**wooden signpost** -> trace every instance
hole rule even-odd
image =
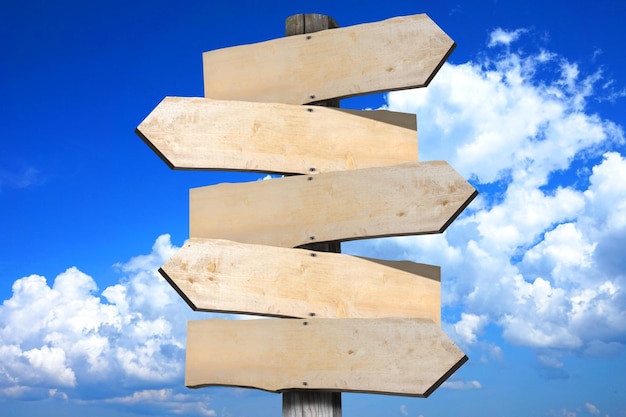
[[[440,268],[417,263],[365,259],[337,253],[318,252],[346,240],[443,232],[478,193],[444,161],[418,162],[416,116],[384,111],[350,111],[302,104],[338,104],[338,98],[375,92],[427,86],[456,44],[424,14],[337,29],[332,19],[322,15],[298,15],[288,18],[288,33],[295,36],[203,53],[205,98],[166,97],[135,131],[171,168],[239,170],[300,175],[242,184],[222,184],[190,190],[190,239],[159,271],[194,310],[261,315],[283,318],[247,321],[209,319],[189,322],[185,384],[190,387],[217,385],[250,387],[283,393],[283,417],[340,417],[342,391],[383,393],[427,397],[468,359],[440,329]]]
[[[254,171],[272,173],[296,173],[305,174],[392,165],[416,161],[418,156],[416,117],[412,114],[383,111],[345,111],[321,107],[217,100],[197,98],[167,97],[157,107],[137,128],[138,132],[172,169],[209,169]]]
[[[381,168],[372,168],[303,176],[294,176],[258,182],[214,185],[190,190],[190,237],[216,238],[286,247],[293,247],[309,243],[391,236],[440,233],[447,227],[476,195],[476,190],[444,161],[410,163]]]
[[[190,387],[198,387],[210,384],[251,387],[272,391],[296,389],[381,393],[391,393],[410,396],[426,397],[467,360],[466,356],[442,331],[438,325],[427,319],[385,318],[381,319],[328,319],[231,321],[218,319],[190,321],[188,327],[186,376],[185,384]]]
[[[339,254],[298,249],[290,249],[220,240],[191,238],[159,271],[194,310],[226,312],[283,317],[370,318],[399,317],[426,318],[440,324],[440,268],[428,265],[411,263],[405,264],[394,262],[383,264],[357,257]]]
[[[305,104],[322,100],[355,96],[363,94],[427,86],[454,48],[456,44],[425,14],[388,19],[384,21],[291,36],[249,45],[243,45],[203,53],[205,96],[216,99],[270,102],[293,104]]]

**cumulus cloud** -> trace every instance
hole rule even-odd
[[[496,30],[491,37],[490,46],[508,46],[495,58],[485,57],[460,65],[445,64],[428,88],[388,93],[388,109],[416,113],[420,121],[420,160],[447,160],[482,193],[443,235],[393,238],[361,246],[362,252],[374,247],[378,254],[400,252],[406,259],[442,265],[442,303],[451,312],[446,328],[458,342],[476,346],[482,330],[489,324],[497,325],[508,342],[536,349],[541,365],[553,368],[561,367],[559,354],[574,350],[585,355],[623,349],[626,338],[626,295],[626,260],[622,249],[626,244],[626,166],[623,128],[591,111],[589,102],[610,94],[605,88],[612,83],[599,72],[584,75],[574,63],[545,50],[529,53],[515,52],[508,48],[513,41],[528,32]]]
[[[13,285],[13,295],[0,305],[0,397],[20,399],[57,398],[79,399],[83,401],[106,400],[109,404],[144,405],[156,402],[166,405],[173,414],[191,410],[197,415],[213,415],[211,410],[206,407],[207,399],[196,403],[166,387],[183,387],[184,352],[186,321],[191,312],[189,308],[158,273],[157,269],[176,251],[168,235],[158,237],[150,254],[137,256],[117,267],[124,275],[119,284],[105,288],[100,294],[93,278],[73,266],[57,276],[50,285],[44,276],[33,275],[18,279]],[[116,381],[116,384],[102,384],[102,381]]]
[[[464,344],[470,345],[475,343],[479,334],[487,323],[487,317],[469,313],[462,313],[459,321],[453,325],[454,330],[458,340],[459,340]]]

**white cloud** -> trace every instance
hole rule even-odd
[[[19,279],[13,285],[13,295],[0,306],[0,394],[9,398],[44,397],[53,392],[56,397],[71,396],[91,386],[98,386],[98,396],[113,395],[122,385],[128,388],[177,383],[182,388],[186,319],[192,312],[156,270],[176,251],[167,234],[157,238],[150,254],[138,256],[117,267],[126,274],[119,284],[106,288],[99,297],[95,280],[73,266],[58,275],[50,287],[43,276],[33,275]],[[115,380],[116,384],[97,385],[104,380]]]
[[[600,410],[594,405],[588,402],[586,403],[585,404],[585,408],[592,414],[597,415],[595,414],[600,414]]]
[[[453,325],[454,330],[461,343],[470,345],[476,343],[477,335],[481,332],[488,321],[486,316],[481,316],[469,313],[461,313],[461,320]]]
[[[623,229],[626,225],[626,182],[622,179],[626,178],[626,162],[623,156],[616,152],[607,152],[604,156],[604,161],[600,164],[593,167],[593,173],[590,178],[591,183],[589,189],[584,192],[584,196],[588,200],[590,220],[597,223],[596,227],[602,231],[608,231],[616,229]]]
[[[626,302],[626,260],[622,249],[626,244],[626,161],[623,154],[625,141],[622,127],[588,110],[589,100],[602,98],[607,84],[600,72],[586,75],[574,64],[544,49],[532,55],[508,51],[495,59],[486,58],[458,65],[445,64],[428,88],[388,93],[388,109],[417,113],[420,121],[420,160],[445,159],[477,187],[482,194],[443,235],[384,239],[371,244],[378,254],[400,252],[410,260],[442,265],[442,301],[446,308],[462,308],[461,320],[446,327],[458,342],[489,349],[480,340],[480,330],[490,322],[500,326],[504,338],[510,342],[535,348],[544,367],[560,367],[559,353],[573,349],[587,354],[622,349],[626,330],[626,313],[622,307]],[[492,43],[509,44],[525,32],[495,32],[492,37]]]
[[[589,242],[575,223],[564,223],[559,225],[554,229],[544,234],[544,240],[539,243],[526,252],[523,259],[524,263],[530,266],[534,266],[538,270],[547,270],[551,271],[551,276],[555,282],[564,283],[571,279],[581,278],[581,275],[572,273],[573,270],[589,270],[593,262],[593,256],[597,244]]]
[[[178,415],[197,415],[211,417],[216,415],[215,410],[209,408],[210,398],[206,396],[194,396],[176,393],[173,389],[148,389],[146,390],[136,391],[129,395],[111,398],[104,401],[105,403],[122,405],[127,407],[132,406],[141,406],[147,404],[158,404],[158,407],[166,413]]]
[[[442,387],[452,389],[459,390],[476,389],[480,389],[483,387],[479,381],[473,380],[464,381],[462,380],[454,380],[452,381],[447,381],[442,384]]]
[[[388,107],[394,110],[419,113],[420,125],[420,156],[421,160],[446,159],[466,177],[473,177],[482,184],[513,180],[521,186],[540,186],[545,184],[550,173],[567,168],[577,153],[606,141],[623,141],[623,134],[615,124],[601,119],[596,115],[584,113],[579,104],[592,94],[585,82],[576,83],[565,89],[560,74],[549,84],[532,83],[534,74],[541,69],[559,68],[567,64],[552,58],[543,63],[541,55],[527,56],[509,54],[499,60],[444,66],[428,88],[388,93]]]
[[[408,416],[407,408],[406,405],[402,404],[404,405],[400,405],[400,413],[404,416]]]
[[[161,401],[171,397],[173,393],[171,389],[160,389],[158,390],[146,390],[138,391],[134,392],[130,395],[122,397],[118,397],[107,400],[107,402],[121,403],[126,404],[131,404],[148,401]]]
[[[504,45],[508,46],[519,38],[527,30],[523,29],[519,29],[512,31],[507,31],[501,28],[496,28],[490,35],[490,39],[487,47],[493,47],[497,45]]]
[[[62,387],[67,386],[74,386],[76,382],[74,371],[66,366],[66,356],[64,351],[59,348],[44,346],[40,349],[35,348],[24,352],[21,354],[28,359],[28,364],[32,371],[50,379],[52,383]]]
[[[464,221],[475,223],[481,236],[490,236],[482,242],[487,246],[482,247],[491,253],[501,251],[510,251],[534,241],[544,232],[554,224],[574,218],[584,207],[584,198],[578,193],[570,189],[557,189],[553,195],[547,195],[538,188],[533,188],[518,184],[510,184],[504,196],[504,201],[490,208],[479,211]]]

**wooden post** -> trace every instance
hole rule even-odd
[[[283,417],[341,417],[341,392],[334,392],[299,390],[283,392]],[[332,17],[319,14],[299,14],[290,16],[286,20],[285,36],[289,36],[316,32],[323,30],[337,28],[338,24]],[[304,248],[319,251],[341,253],[341,247],[340,242],[331,242],[315,243],[300,246]],[[317,105],[329,107],[340,107],[340,99],[333,99],[311,103]]]
[[[286,20],[286,29],[285,34],[288,36],[311,33],[328,29],[338,28],[338,24],[332,17],[319,14],[298,14],[290,16]],[[329,107],[340,107],[340,99],[331,99],[327,100],[312,102],[311,104],[319,105]],[[325,65],[322,61],[319,65]]]
[[[286,36],[290,36],[315,32],[328,29],[338,28],[338,24],[332,17],[319,14],[299,14],[290,16],[286,20],[286,27],[285,32]],[[329,242],[309,244],[300,246],[302,248],[319,251],[341,253],[340,241],[336,242]],[[330,100],[318,101],[310,104],[312,104],[328,107],[340,107],[340,99],[332,99]]]
[[[283,417],[341,417],[341,392],[294,390],[283,393]]]

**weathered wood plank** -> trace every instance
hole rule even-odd
[[[341,402],[341,392],[332,392],[296,390],[283,393],[283,417],[342,417]],[[317,14],[301,14],[290,16],[285,23],[285,33],[287,37],[298,34],[311,33],[338,27],[337,22],[329,16]],[[303,245],[303,248],[318,251],[341,253],[341,242],[323,242]],[[317,101],[314,105],[340,108],[340,99]]]
[[[136,133],[173,169],[201,169],[244,170],[279,173],[311,173],[390,165],[418,161],[416,115],[383,111],[345,111],[315,106],[299,106],[282,104],[216,100],[200,98],[166,97],[137,128]]]
[[[323,391],[301,390],[290,390],[283,393],[283,417],[342,417],[341,402],[341,393],[332,391],[328,392]]]
[[[222,99],[301,104],[333,98],[347,97],[370,93],[426,86],[455,47],[454,42],[425,14],[388,19],[384,21],[281,38],[259,43],[232,47],[203,53],[205,97]]]
[[[190,237],[213,238],[274,246],[293,247],[309,243],[339,240],[351,240],[376,237],[421,234],[442,232],[477,194],[476,190],[444,161],[404,164],[388,167],[336,172],[305,176],[294,176],[250,183],[226,184],[190,189]]]
[[[283,317],[354,318],[404,317],[427,318],[440,324],[440,271],[438,267],[407,262],[399,265],[405,269],[420,270],[430,275],[416,275],[393,267],[395,263],[388,261],[388,266],[361,258],[333,253],[245,244],[223,240],[191,238],[161,267],[160,272],[194,310],[249,314]]]
[[[432,321],[424,319],[387,318],[380,319],[272,319],[241,321],[215,319],[211,320],[189,321],[188,328],[185,385],[189,387],[216,385],[251,387],[271,391],[298,389],[384,393],[426,397],[463,364],[468,358]]]

